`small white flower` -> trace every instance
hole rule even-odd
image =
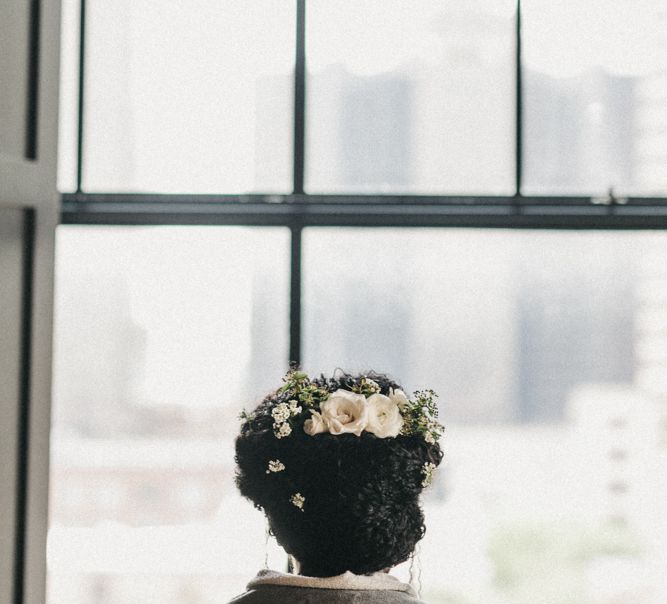
[[[291,434],[292,430],[291,426],[287,423],[279,423],[281,424],[274,423],[274,432],[276,437],[280,439]]]
[[[424,439],[427,443],[431,444],[435,444],[436,440],[433,435],[434,434],[430,431],[426,431],[424,435]]]
[[[328,428],[327,424],[325,420],[319,412],[311,410],[312,417],[304,422],[304,432],[311,436],[320,433],[328,432]]]
[[[290,497],[290,500],[292,504],[298,508],[303,512],[303,508],[305,500],[305,497],[299,493],[296,493]]]
[[[430,462],[426,462],[423,467],[422,470],[423,479],[421,485],[425,488],[429,486],[432,482],[433,477],[433,473],[436,468],[436,465]]]
[[[302,407],[297,404],[299,403],[295,400],[290,400],[289,403],[289,409],[290,413],[292,416],[297,415],[302,412]]]
[[[285,466],[280,460],[276,459],[277,460],[269,460],[268,465],[268,469],[266,470],[266,474],[279,472],[285,470]]]
[[[373,393],[379,393],[381,389],[377,382],[367,377],[363,377],[361,381],[361,386],[364,386]]]
[[[339,389],[330,395],[326,401],[320,404],[320,409],[322,417],[326,423],[331,434],[338,435],[345,433],[352,433],[360,436],[361,432],[365,429],[368,422],[368,409],[365,396],[345,390]]]
[[[388,397],[378,393],[376,393],[367,398],[368,416],[368,423],[365,430],[372,433],[380,438],[395,437],[399,434],[403,424],[403,420],[398,405]]]
[[[290,417],[290,409],[286,403],[280,403],[274,407],[271,412],[275,422],[279,423],[286,420]]]

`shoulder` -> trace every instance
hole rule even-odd
[[[272,603],[280,604],[291,601],[283,598],[286,594],[282,593],[280,588],[276,589],[265,587],[258,588],[250,588],[245,592],[232,599],[228,604],[258,604],[271,602]]]
[[[362,602],[370,604],[423,604],[418,598],[412,587],[385,573],[377,573],[370,575],[355,575],[349,572],[337,576],[321,578],[286,574],[266,569],[259,572],[255,578],[248,583],[247,591],[233,599],[229,604],[257,604],[261,603],[282,604],[349,604]]]
[[[320,590],[315,590],[307,588],[283,586],[272,586],[267,585],[251,588],[241,594],[227,604],[321,604],[327,603],[336,604],[343,601],[336,599],[328,599],[330,594],[324,593]]]
[[[252,589],[241,594],[237,596],[228,602],[228,604],[252,604],[257,603],[262,601],[259,597],[256,590]]]
[[[366,604],[424,604],[421,600],[407,593],[394,591],[382,590],[316,589],[306,587],[269,585],[265,585],[252,588],[230,601],[229,604],[353,604],[362,603]]]

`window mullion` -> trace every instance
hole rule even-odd
[[[83,167],[84,122],[85,70],[86,15],[86,0],[80,0],[80,19],[79,42],[78,104],[77,129],[77,158],[76,193],[82,193]]]
[[[296,46],[294,80],[294,115],[293,148],[293,194],[304,194],[305,137],[305,97],[306,77],[305,34],[306,0],[297,0],[296,13]]]
[[[290,256],[290,328],[289,361],[297,364],[301,364],[301,330],[302,310],[301,306],[302,280],[302,228],[300,224],[293,224],[290,228],[291,237]]]

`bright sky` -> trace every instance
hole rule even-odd
[[[495,39],[500,48],[513,52],[515,2],[510,0],[425,1],[416,2],[376,0],[361,2],[354,0],[337,1],[313,0],[308,3],[308,57],[310,68],[317,70],[330,63],[340,62],[357,74],[372,74],[398,67],[412,58],[434,63],[449,46],[465,44],[471,48],[483,48],[488,39]],[[529,0],[522,2],[525,62],[528,66],[556,75],[575,75],[597,64],[617,73],[638,74],[664,70],[667,65],[667,3],[655,0]]]
[[[113,351],[113,341],[127,347],[123,334],[129,322],[144,331],[145,359],[131,359],[139,364],[137,383],[130,384],[144,404],[167,403],[196,407],[228,405],[236,407],[242,403],[252,351],[253,279],[259,275],[258,267],[277,277],[284,290],[271,303],[276,316],[272,318],[286,336],[279,342],[266,342],[265,357],[278,360],[274,365],[282,367],[287,357],[287,264],[288,234],[286,229],[251,229],[239,227],[213,227],[97,228],[61,227],[58,236],[57,266],[62,284],[57,290],[56,305],[68,318],[66,338],[70,341],[89,336],[76,321],[77,312],[92,312],[101,315],[100,325],[115,328],[120,333],[107,333],[101,326],[94,337],[105,338],[100,347],[102,354],[132,354],[132,350]],[[109,282],[127,289],[128,301],[123,295],[106,297],[93,295],[96,291],[104,291]],[[92,393],[100,385],[90,383]],[[66,384],[62,395],[66,398],[68,392]],[[70,363],[76,359],[60,359]],[[98,306],[82,308],[85,304]]]
[[[256,158],[258,124],[273,123],[271,190],[290,190],[291,116],[291,76],[294,60],[295,3],[291,1],[169,0],[117,0],[113,3],[92,3],[89,13],[87,136],[84,185],[89,190],[241,192],[255,189],[257,162],[267,158]],[[489,65],[509,66],[514,52],[514,0],[364,0],[309,0],[307,7],[307,61],[311,74],[338,64],[353,74],[372,75],[400,68],[449,68],[460,55],[472,55]],[[598,66],[617,74],[640,75],[667,72],[667,3],[661,0],[523,0],[524,63],[530,68],[557,76],[573,76]],[[65,27],[61,135],[61,186],[71,189],[75,153],[76,75],[76,15],[72,0],[64,0]],[[262,104],[257,100],[260,85]]]

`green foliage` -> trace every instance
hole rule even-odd
[[[414,392],[413,397],[401,410],[404,422],[401,433],[405,435],[418,435],[423,436],[427,443],[435,443],[442,435],[444,431],[444,426],[437,421],[438,413],[438,408],[435,400],[438,396],[434,391],[429,389]]]
[[[301,371],[291,369],[283,379],[284,384],[278,391],[285,394],[290,398],[293,398],[306,407],[316,407],[329,396],[329,392],[324,388],[319,387],[311,382],[307,374]]]
[[[254,413],[249,413],[244,409],[242,409],[238,417],[240,421],[244,422],[253,420],[255,416]]]
[[[380,386],[373,380],[364,376],[363,376],[358,383],[352,386],[352,392],[359,393],[367,397],[380,392]]]

